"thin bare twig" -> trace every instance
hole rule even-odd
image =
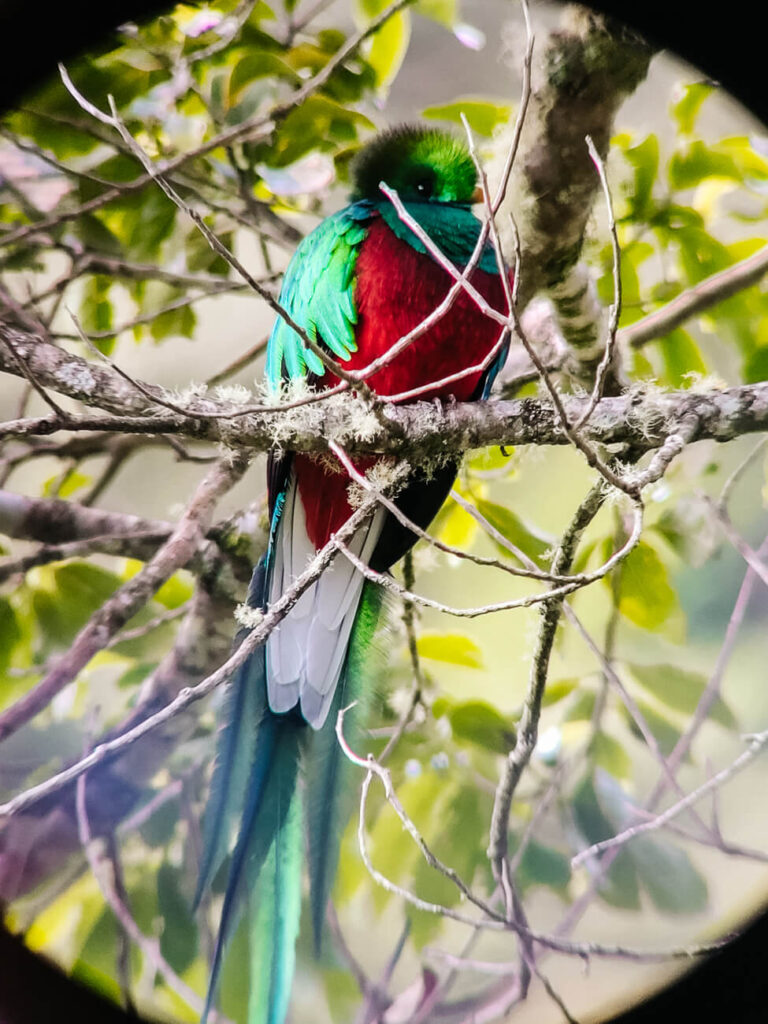
[[[594,385],[587,407],[572,428],[579,431],[589,419],[602,396],[607,378],[614,361],[616,350],[618,324],[621,310],[622,295],[621,278],[621,256],[611,194],[607,179],[604,163],[599,154],[591,137],[587,134],[586,141],[590,157],[597,170],[605,199],[613,256],[612,266],[614,295],[609,314],[608,337],[602,358],[596,371]]]
[[[663,828],[670,821],[684,811],[689,809],[704,796],[715,791],[742,770],[763,751],[768,742],[768,729],[766,731],[746,737],[749,747],[728,766],[709,778],[702,784],[674,803],[664,811],[655,815],[651,820],[634,825],[608,839],[593,844],[573,857],[571,864],[577,867],[588,859],[609,849],[620,847],[638,836]]]
[[[76,802],[79,832],[82,846],[90,867],[105,900],[114,914],[120,926],[160,975],[166,985],[197,1013],[202,1013],[205,1000],[182,980],[163,956],[158,941],[145,935],[138,926],[125,902],[120,898],[116,882],[114,865],[97,853],[88,820],[86,794],[87,773],[83,773],[77,781]],[[213,1018],[221,1024],[234,1024],[230,1020],[217,1012]]]

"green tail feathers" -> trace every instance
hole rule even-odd
[[[354,805],[356,768],[345,758],[334,731],[339,710],[354,702],[358,705],[345,721],[346,740],[358,750],[371,693],[373,650],[371,642],[382,610],[382,590],[365,583],[345,663],[328,719],[317,733],[310,729],[296,711],[275,715],[267,706],[264,650],[257,651],[234,677],[221,712],[226,716],[219,738],[217,756],[204,823],[204,847],[196,902],[224,861],[236,819],[240,819],[240,830],[232,855],[202,1024],[206,1022],[216,994],[225,949],[236,928],[243,909],[247,906],[250,952],[250,988],[247,1024],[283,1024],[288,1011],[301,906],[302,857],[306,827],[311,910],[315,947],[319,951],[327,903],[335,874],[342,831]],[[304,784],[299,782],[301,764]]]
[[[311,911],[315,950],[319,953],[326,909],[336,870],[342,832],[353,808],[356,792],[355,780],[359,781],[359,770],[349,762],[339,745],[335,730],[338,712],[355,702],[356,708],[345,719],[345,739],[353,750],[358,749],[373,694],[374,654],[372,642],[381,613],[383,590],[366,582],[356,617],[344,666],[328,717],[322,729],[312,735],[306,751],[306,807]]]
[[[303,838],[300,792],[294,789],[282,827],[276,836],[249,900],[251,961],[248,1024],[283,1024],[288,1009],[295,961],[295,945],[298,932],[301,903],[301,869]]]

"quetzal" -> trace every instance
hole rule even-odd
[[[349,764],[339,748],[334,731],[338,710],[356,700],[358,721],[365,706],[367,666],[381,605],[381,591],[340,554],[229,683],[204,828],[204,847],[198,898],[224,862],[235,826],[239,822],[212,969],[205,1019],[216,987],[224,947],[247,905],[251,946],[249,1024],[282,1024],[287,1012],[299,919],[305,841],[315,942],[318,947],[338,854],[340,834],[354,794]],[[398,194],[408,212],[459,270],[466,267],[482,228],[470,207],[478,198],[476,170],[467,148],[446,131],[404,125],[381,134],[361,150],[352,169],[352,202],[325,220],[301,242],[284,275],[280,303],[298,325],[347,368],[362,369],[387,351],[440,305],[453,282],[379,189],[382,181]],[[351,514],[348,476],[331,456],[284,452],[269,459],[268,486],[271,526],[267,553],[254,572],[248,602],[262,610],[274,602]],[[393,395],[430,385],[485,360],[501,339],[501,328],[462,291],[444,317],[366,381],[378,395]],[[272,330],[267,349],[267,384],[276,391],[284,381],[304,380],[320,390],[338,381],[281,317]],[[348,547],[374,569],[385,572],[414,544],[416,536],[381,507],[359,529]],[[415,471],[395,499],[401,510],[421,527],[427,526],[443,503],[456,475],[456,463],[449,463],[428,474]],[[484,399],[506,352],[503,344],[491,366],[448,384],[430,386],[421,398]],[[493,247],[486,243],[470,281],[493,308],[506,311],[504,292]]]

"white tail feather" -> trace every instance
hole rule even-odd
[[[273,711],[284,712],[300,703],[303,716],[313,728],[319,729],[325,721],[342,668],[365,577],[342,554],[332,564],[307,590],[267,640],[266,653],[268,700]],[[268,589],[269,602],[273,603],[306,568],[316,549],[308,537],[304,509],[293,476],[289,483],[277,533]],[[348,544],[349,549],[365,563],[370,559],[381,532],[386,512],[380,508],[367,523],[361,526]]]

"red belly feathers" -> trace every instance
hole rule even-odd
[[[454,279],[429,256],[418,252],[394,234],[380,218],[372,221],[357,257],[355,303],[358,314],[356,337],[358,348],[344,364],[348,369],[363,369],[375,359],[387,353],[397,341],[421,323],[445,297]],[[366,381],[380,395],[395,395],[425,386],[482,362],[498,341],[502,329],[497,322],[485,316],[465,291],[460,292],[448,312],[432,327]],[[348,477],[345,472],[334,472],[326,463],[308,455],[295,454],[293,466],[306,515],[307,535],[318,550],[352,513],[347,500]],[[460,401],[469,400],[476,392],[484,371],[477,371],[449,384],[435,387],[417,396],[420,401],[453,396]],[[470,281],[492,308],[504,313],[507,308],[500,276],[475,269]],[[327,373],[322,383],[329,386],[337,380]],[[373,458],[356,462],[360,470],[372,462]]]

